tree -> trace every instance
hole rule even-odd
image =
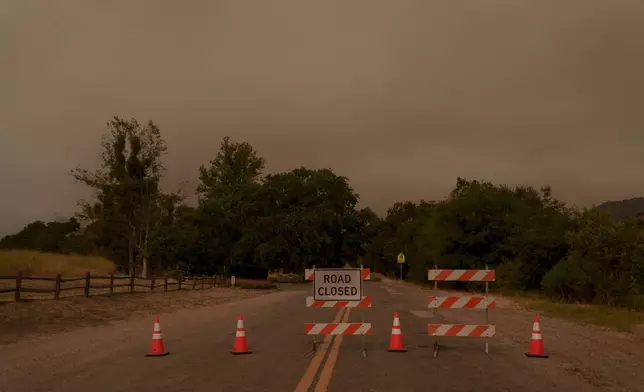
[[[150,121],[144,126],[134,119],[128,120],[116,117],[107,124],[108,132],[103,138],[99,158],[99,169],[92,170],[78,168],[71,171],[72,177],[93,189],[96,200],[92,203],[81,201],[83,210],[79,217],[89,222],[100,245],[122,268],[127,260],[127,271],[134,277],[136,266],[136,259],[140,261],[142,276],[147,275],[149,246],[155,210],[160,194],[159,184],[164,170],[161,160],[167,149],[158,127]]]
[[[609,214],[599,210],[585,210],[575,213],[575,228],[569,231],[567,237],[570,247],[570,254],[543,277],[543,285],[546,293],[555,298],[569,300],[593,301],[604,304],[615,306],[619,305],[633,307],[644,307],[642,298],[644,283],[644,246],[642,242],[642,230],[637,221],[625,219],[614,223]]]
[[[36,250],[44,252],[56,252],[67,253],[79,250],[75,248],[73,242],[76,238],[75,234],[80,228],[80,224],[74,217],[66,221],[58,222],[57,221],[45,223],[41,221],[36,221],[29,224],[19,232],[15,234],[6,236],[0,239],[0,249],[21,249]]]
[[[203,257],[203,246],[200,242],[199,227],[199,211],[195,208],[183,204],[183,198],[176,195],[163,196],[160,206],[160,217],[151,247],[151,259],[155,260],[158,267],[164,270],[173,270],[196,271],[207,269],[210,258]]]
[[[200,209],[199,230],[205,247],[204,251],[214,260],[227,259],[229,265],[233,264],[240,245],[238,242],[243,238],[242,227],[251,224],[248,220],[253,221],[252,217],[242,212],[248,209],[247,203],[253,203],[250,198],[259,186],[259,181],[265,162],[263,158],[259,157],[253,147],[245,142],[236,143],[230,142],[230,137],[224,137],[215,159],[211,160],[208,167],[202,165],[199,170],[200,183],[197,188]]]
[[[201,199],[215,199],[223,195],[229,195],[242,191],[244,187],[258,182],[265,165],[265,160],[259,156],[251,145],[245,142],[237,143],[231,143],[230,139],[227,135],[221,143],[220,148],[214,160],[211,160],[208,167],[202,165],[199,170],[199,175],[200,183],[197,189],[197,192]]]
[[[372,248],[380,252],[380,263],[388,273],[396,272],[395,257],[400,252],[404,252],[407,257],[408,278],[426,281],[426,270],[436,264],[441,268],[484,268],[488,265],[499,270],[498,284],[508,288],[524,290],[539,288],[542,278],[556,263],[567,255],[568,247],[565,234],[571,227],[570,213],[563,204],[552,198],[550,189],[546,187],[539,191],[529,187],[518,187],[514,188],[458,178],[454,189],[446,201],[415,204],[410,202],[398,203],[390,208],[378,234],[372,242]]]
[[[592,301],[619,306],[644,307],[644,220],[627,219],[615,220],[595,209],[578,211],[555,199],[550,188],[514,187],[458,178],[448,198],[440,201],[400,202],[391,206],[383,220],[368,208],[356,209],[359,197],[345,178],[328,169],[298,168],[287,172],[264,175],[265,162],[250,144],[224,138],[214,159],[199,168],[198,206],[187,206],[183,194],[162,192],[159,185],[163,174],[161,159],[167,150],[158,128],[151,122],[145,125],[115,117],[102,141],[99,167],[95,170],[77,169],[72,171],[74,178],[94,190],[94,201],[81,203],[83,224],[74,219],[64,222],[32,222],[19,233],[0,239],[0,248],[22,248],[56,252],[102,253],[133,274],[139,266],[144,277],[149,269],[160,270],[182,269],[192,274],[213,274],[231,266],[240,271],[267,268],[300,273],[309,266],[326,267],[362,264],[389,275],[399,272],[396,257],[401,251],[407,256],[403,274],[406,279],[426,282],[426,270],[433,267],[466,269],[491,267],[497,270],[497,287],[513,290],[540,290],[554,298],[567,301]]]
[[[354,215],[358,196],[350,187],[346,178],[337,175],[328,169],[312,170],[304,168],[299,168],[290,172],[269,175],[254,195],[255,203],[249,203],[249,214],[256,217],[252,226],[246,226],[240,244],[244,244],[246,257],[256,263],[293,272],[302,272],[304,268],[314,264],[321,267],[326,266],[343,265],[342,254],[355,260],[360,254],[352,253],[357,250],[352,242],[358,227],[348,228],[349,223],[358,226],[359,222]]]

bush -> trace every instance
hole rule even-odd
[[[563,260],[556,264],[544,277],[542,281],[542,289],[545,295],[556,300],[567,302],[587,302],[592,301],[595,295],[593,285],[590,277],[584,269],[580,260],[573,256]]]
[[[521,269],[522,263],[518,260],[506,260],[496,268],[496,286],[503,291],[523,291],[525,288],[523,282],[523,274]]]
[[[292,274],[287,274],[274,272],[269,274],[268,280],[272,282],[287,283],[305,283],[303,276],[298,274],[290,273]]]

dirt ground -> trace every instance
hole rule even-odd
[[[235,288],[214,288],[202,290],[131,294],[124,293],[111,296],[96,296],[87,298],[79,296],[57,300],[44,300],[0,303],[0,344],[18,340],[32,334],[59,332],[71,330],[80,327],[107,323],[128,318],[170,313],[179,309],[193,309],[227,302],[239,299],[256,297],[276,290],[247,290]]]

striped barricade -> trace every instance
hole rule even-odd
[[[369,280],[371,274],[370,269],[364,268],[361,264],[360,268],[336,268],[318,269],[314,268],[305,270],[305,280],[313,282],[313,288],[315,296],[307,296],[306,301],[306,308],[341,308],[337,318],[344,312],[344,321],[348,321],[348,317],[353,308],[372,308],[372,297],[364,295],[364,280]],[[315,353],[319,343],[316,339],[317,335],[360,335],[362,356],[367,357],[365,345],[365,335],[372,335],[371,322],[365,322],[363,310],[356,310],[361,319],[359,323],[342,322],[326,323],[309,322],[305,324],[306,335],[313,335],[313,349],[308,355]]]
[[[495,333],[495,326],[491,325],[473,325],[451,324],[428,324],[428,335],[431,336],[460,337],[492,337]]]
[[[496,300],[494,297],[476,296],[450,296],[444,297],[430,296],[428,299],[428,308],[457,309],[491,309],[496,307]]]
[[[435,309],[485,309],[485,325],[440,324],[428,324],[428,335],[435,337],[476,337],[485,338],[485,352],[489,353],[489,346],[487,338],[494,336],[495,332],[495,325],[489,325],[489,309],[495,308],[496,304],[496,298],[488,296],[489,290],[489,282],[495,281],[495,270],[484,269],[486,270],[446,269],[433,269],[428,271],[428,280],[434,281],[434,288],[437,289],[437,281],[485,282],[485,296],[464,295],[460,296],[432,296],[428,297],[428,307]],[[438,341],[436,341],[434,347],[434,357],[437,357],[438,345]]]
[[[362,280],[371,280],[371,273],[370,268],[363,268],[362,271]],[[308,281],[312,281],[313,279],[315,269],[305,269],[305,280]]]
[[[371,327],[371,323],[305,323],[305,327],[306,335],[372,335]]]
[[[428,271],[428,280],[433,281],[467,281],[471,282],[480,281],[486,282],[495,281],[495,270],[464,270],[442,269],[434,269]]]
[[[364,296],[361,301],[315,301],[313,297],[310,296],[306,298],[306,307],[317,308],[372,308],[372,298],[368,296]]]

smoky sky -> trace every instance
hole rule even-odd
[[[166,188],[173,191],[184,181],[195,188],[198,167],[214,157],[223,136],[250,142],[267,161],[267,172],[287,171],[302,165],[313,168],[328,167],[347,177],[361,197],[361,204],[382,213],[395,201],[445,198],[459,176],[513,185],[552,186],[556,196],[570,203],[585,206],[644,194],[644,4],[641,0],[263,0],[123,1],[67,0],[62,1],[0,0],[0,234],[15,230],[32,220],[68,216],[87,191],[64,173],[75,166],[94,167],[104,125],[113,115],[157,123],[168,143]]]

